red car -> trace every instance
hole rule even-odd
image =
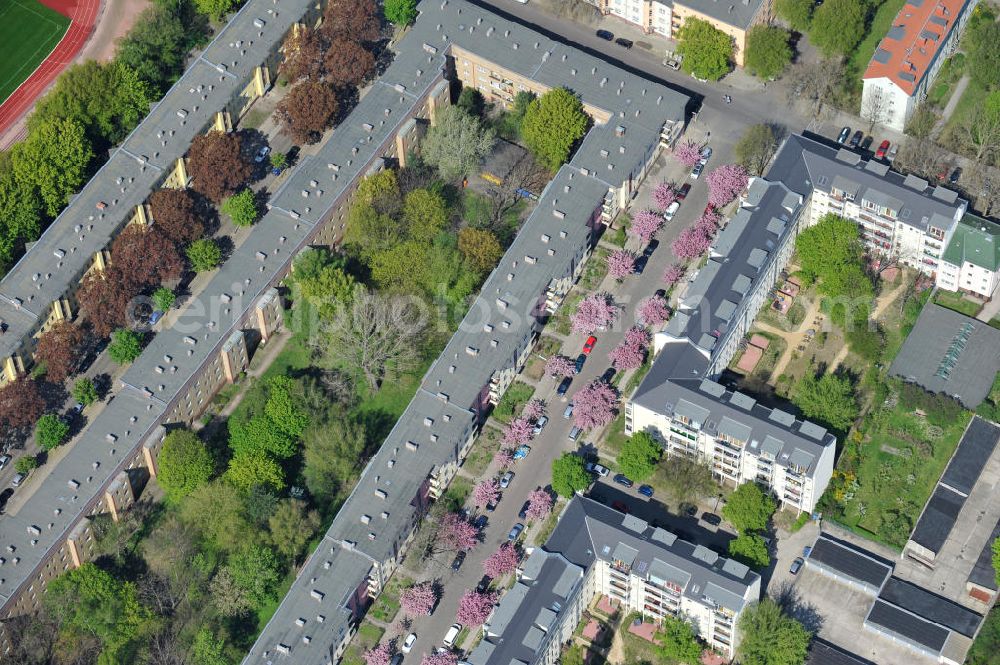
[[[683,201],[686,197],[690,191],[691,187],[690,183],[685,183],[678,191],[677,189],[676,198],[679,201]]]
[[[875,156],[878,159],[883,159],[888,151],[890,144],[890,140],[883,140],[876,151]]]
[[[597,340],[595,336],[591,335],[586,341],[584,345],[582,350],[583,354],[588,354],[592,351]]]

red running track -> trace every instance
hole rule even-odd
[[[66,16],[72,20],[66,33],[48,56],[24,82],[0,106],[0,136],[5,133],[32,108],[36,100],[48,87],[61,71],[72,62],[90,37],[100,8],[100,0],[39,0],[45,5]]]

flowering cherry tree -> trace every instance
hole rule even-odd
[[[575,393],[573,416],[574,425],[585,430],[589,430],[604,426],[612,421],[618,401],[618,396],[614,388],[600,380],[594,382]]]
[[[457,513],[448,513],[441,520],[437,535],[437,540],[444,549],[454,551],[469,551],[479,542],[479,530],[466,519]]]
[[[489,478],[477,484],[473,490],[472,495],[474,505],[478,508],[482,508],[499,500],[501,491],[499,486],[499,482],[494,478]]]
[[[623,342],[629,344],[643,348],[647,348],[649,346],[650,338],[650,333],[644,328],[638,326],[634,326],[626,331]]]
[[[606,261],[610,275],[617,280],[621,281],[626,276],[633,274],[635,267],[635,262],[636,258],[635,254],[623,249],[619,249],[612,252],[607,256]]]
[[[583,299],[579,304],[576,311],[571,317],[571,326],[574,331],[589,334],[597,330],[609,327],[616,321],[620,313],[620,308],[614,302],[610,295],[606,293],[595,293]]]
[[[656,326],[668,320],[669,318],[669,308],[665,299],[659,296],[653,296],[641,302],[637,309],[637,317],[644,325],[651,326]]]
[[[458,661],[458,656],[455,652],[447,651],[443,651],[433,654],[424,654],[420,665],[457,665]]]
[[[500,448],[494,455],[493,462],[501,470],[505,470],[513,465],[513,451],[509,448]]]
[[[516,548],[510,543],[504,543],[492,554],[483,562],[483,567],[484,573],[495,579],[503,576],[514,571],[520,560],[520,556]]]
[[[620,370],[631,369],[641,366],[645,358],[645,353],[649,343],[649,334],[644,328],[634,327],[627,331],[623,340],[609,355],[615,367]]]
[[[711,243],[711,239],[701,230],[694,225],[683,230],[673,242],[671,248],[675,257],[682,260],[694,258],[699,256],[707,250]]]
[[[492,592],[481,593],[474,590],[467,590],[461,598],[456,616],[457,621],[468,626],[478,626],[483,624],[487,619],[492,611],[497,599],[497,594]]]
[[[528,519],[533,520],[543,519],[551,513],[553,504],[552,496],[544,490],[539,489],[531,492],[528,496],[528,502],[529,504],[527,512]]]
[[[729,164],[718,167],[708,174],[706,178],[709,188],[709,203],[717,208],[732,201],[747,186],[749,178],[746,168],[735,164]]]
[[[662,227],[664,223],[663,217],[659,214],[650,210],[644,210],[639,212],[635,215],[629,228],[629,232],[642,240],[647,244]]]
[[[689,140],[678,145],[674,151],[674,155],[680,163],[687,167],[693,167],[700,159],[700,147],[693,141]]]
[[[706,209],[695,223],[694,227],[710,238],[713,237],[718,228],[721,217],[714,208],[710,207]]]
[[[524,405],[521,413],[521,417],[531,422],[536,422],[545,412],[546,405],[544,401],[540,399],[533,399]]]
[[[677,193],[673,186],[668,182],[662,180],[653,190],[651,196],[654,203],[662,212],[672,203],[677,199]]]
[[[402,591],[400,595],[400,605],[407,614],[413,616],[429,615],[438,599],[438,595],[430,582],[425,582],[410,587]]]
[[[554,355],[546,361],[544,372],[548,376],[555,378],[561,378],[575,374],[575,364],[570,358],[560,355]]]
[[[514,419],[504,428],[502,438],[503,445],[516,447],[530,441],[533,437],[533,426],[531,422],[522,416]]]
[[[662,277],[663,281],[669,285],[676,284],[684,276],[684,268],[681,264],[674,263],[667,267],[664,272]]]
[[[367,665],[389,665],[392,655],[392,649],[388,643],[383,642],[378,644],[372,649],[362,654]]]

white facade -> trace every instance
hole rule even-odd
[[[938,274],[936,283],[940,288],[951,291],[961,291],[971,293],[985,299],[990,299],[1000,284],[1000,272],[977,265],[969,261],[964,261],[961,266],[944,261]]]
[[[861,109],[860,114],[865,120],[874,120],[877,125],[903,132],[906,124],[911,116],[917,105],[915,97],[908,94],[887,77],[864,78]]]
[[[661,2],[654,0],[650,3],[650,29],[654,32],[669,38],[672,33],[671,23],[672,19],[672,7],[665,2]]]
[[[986,300],[992,299],[1000,284],[1000,225],[969,213],[956,228],[943,256],[937,278],[938,288],[972,294]]]

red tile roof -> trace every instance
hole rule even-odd
[[[908,94],[912,95],[934,60],[936,53],[946,41],[951,30],[965,8],[968,0],[908,0],[894,20],[892,26],[880,43],[864,75],[865,79],[887,77]]]

